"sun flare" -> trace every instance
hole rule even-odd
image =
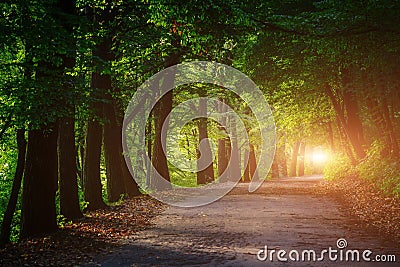
[[[316,151],[314,151],[312,155],[312,161],[317,164],[323,164],[327,161],[329,156],[327,152],[320,150]]]

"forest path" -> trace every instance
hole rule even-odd
[[[259,190],[254,193],[247,193],[247,184],[240,184],[228,195],[216,202],[199,208],[182,208],[170,207],[154,220],[154,226],[137,234],[127,241],[123,249],[97,259],[98,266],[268,266],[398,266],[400,259],[400,248],[376,234],[363,228],[356,219],[350,217],[340,204],[332,198],[326,196],[313,194],[313,189],[323,178],[316,176],[311,177],[279,179],[265,182]],[[397,263],[378,264],[377,262],[331,262],[326,253],[324,262],[307,261],[303,262],[278,262],[275,253],[273,262],[257,260],[257,252],[267,246],[276,250],[283,249],[288,253],[292,250],[299,250],[300,256],[303,250],[311,249],[315,250],[318,258],[323,249],[337,249],[336,241],[340,238],[345,238],[349,246],[342,251],[360,249],[360,254],[367,249],[372,251],[371,260],[378,254],[396,254]]]

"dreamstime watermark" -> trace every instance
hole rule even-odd
[[[232,92],[239,96],[250,110],[258,125],[260,136],[257,153],[257,176],[253,177],[249,185],[249,192],[253,192],[262,184],[270,169],[275,151],[275,124],[271,110],[263,94],[252,80],[244,74],[236,69],[220,63],[201,61],[194,61],[175,65],[165,69],[148,79],[139,87],[128,105],[123,122],[122,140],[125,160],[134,179],[141,188],[160,201],[171,205],[183,207],[194,207],[208,204],[219,199],[230,191],[237,183],[241,179],[243,170],[238,172],[237,164],[231,157],[225,170],[215,181],[200,187],[182,187],[171,183],[156,170],[146,150],[146,142],[149,134],[145,129],[152,111],[161,98],[176,87],[185,86],[188,91],[193,84],[211,84]],[[168,162],[180,171],[192,172],[196,173],[205,169],[212,164],[216,154],[216,146],[211,139],[206,138],[201,141],[198,148],[201,156],[195,160],[188,158],[178,147],[182,128],[194,119],[205,118],[216,121],[226,132],[232,145],[233,140],[240,143],[240,147],[244,153],[243,166],[246,166],[249,158],[249,139],[247,129],[236,108],[230,106],[215,96],[193,98],[177,105],[166,117],[161,130],[162,147]],[[205,112],[201,112],[201,106]]]
[[[348,245],[346,239],[342,238],[339,238],[336,243],[336,247],[329,247],[318,252],[312,249],[301,250],[296,250],[294,249],[289,251],[281,249],[278,250],[274,249],[270,249],[266,246],[257,252],[257,259],[260,261],[267,261],[272,262],[276,261],[281,262],[319,262],[323,261],[340,262],[396,262],[396,255],[388,254],[375,254],[370,250],[346,249]]]

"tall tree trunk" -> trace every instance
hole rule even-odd
[[[153,112],[155,119],[155,132],[153,149],[152,158],[152,164],[155,169],[166,181],[170,182],[170,178],[166,155],[163,150],[163,145],[161,145],[167,141],[162,139],[162,129],[164,122],[167,124],[166,119],[169,113],[171,112],[173,103],[173,90],[170,90],[159,100],[153,110]],[[179,54],[172,54],[167,60],[165,66],[167,68],[171,66],[176,65],[179,61]],[[162,89],[173,87],[174,79],[164,80],[164,78],[161,85]],[[159,185],[155,185],[157,190],[166,190],[171,188],[171,186],[163,183],[164,186]],[[171,74],[175,76],[175,73]],[[153,182],[150,183],[153,185]]]
[[[57,229],[55,197],[57,189],[57,178],[58,174],[57,161],[57,127],[52,125],[45,128],[47,129],[35,130],[30,130],[28,134],[28,139],[26,163],[26,168],[24,178],[22,200],[22,215],[21,238],[26,238],[50,232]]]
[[[74,120],[72,116],[70,117],[66,117],[59,120],[58,143],[58,159],[59,175],[60,197],[60,213],[68,219],[75,219],[83,217],[83,215],[80,209],[78,193],[77,168],[76,165],[76,154]]]
[[[347,131],[351,143],[356,155],[359,160],[365,157],[365,152],[363,147],[364,143],[363,130],[360,118],[359,117],[359,110],[357,102],[357,98],[353,92],[348,91],[344,93],[344,105],[346,106],[347,120]]]
[[[205,116],[198,119],[198,133],[199,131],[198,148],[202,142],[202,148],[203,154],[201,154],[199,148],[197,151],[197,158],[202,160],[198,160],[198,168],[204,168],[205,163],[210,162],[212,163],[206,167],[206,168],[197,172],[197,184],[205,184],[214,181],[214,174],[212,153],[210,145],[208,139],[207,118],[205,118],[207,114],[207,104],[206,99],[199,99],[199,116]],[[205,96],[201,92],[200,96]]]
[[[337,127],[340,139],[341,146],[343,147],[346,153],[350,160],[352,165],[355,166],[357,162],[354,154],[351,148],[351,143],[350,145],[348,141],[348,137],[346,134],[345,130],[342,126],[342,124],[339,119],[339,118],[336,119],[337,123]]]
[[[336,150],[335,149],[334,142],[334,136],[333,132],[332,123],[330,122],[328,123],[327,124],[327,128],[329,143],[331,152],[332,151]]]
[[[363,132],[363,128],[359,114],[359,109],[357,97],[355,90],[352,87],[352,82],[349,69],[343,69],[342,72],[343,95],[343,101],[346,111],[347,118],[346,125],[348,135],[358,159],[361,159],[365,157],[364,144],[365,144]]]
[[[346,119],[345,115],[346,107],[352,103],[355,100],[351,97],[347,96],[347,102],[346,100],[347,105],[342,108],[340,101],[334,94],[332,88],[327,84],[325,88],[326,95],[327,94],[331,100],[333,106],[337,116],[339,130],[343,132],[343,137],[344,137],[343,141],[345,144],[346,151],[348,155],[351,160],[353,165],[356,163],[356,158],[364,157],[361,155],[365,153],[359,143],[356,139],[357,134],[354,134],[357,132],[353,128],[349,123],[348,119]],[[352,149],[346,144],[349,143],[353,149]]]
[[[393,126],[392,120],[391,119],[387,101],[387,99],[384,95],[381,107],[383,115],[385,122],[385,131],[388,138],[388,144],[390,148],[390,152],[393,157],[396,158],[400,158],[400,151],[395,132]]]
[[[250,178],[252,181],[253,179],[258,180],[259,178],[259,176],[257,170],[257,163],[256,158],[254,145],[250,144],[249,162],[249,166]]]
[[[229,137],[227,139],[226,137],[226,142],[225,144],[226,150],[226,154],[227,168],[229,163],[230,165],[231,163],[231,155],[232,150],[231,141]],[[226,175],[225,179],[221,180],[226,182],[226,181],[230,180],[230,171],[228,171]]]
[[[149,116],[149,118],[147,122],[146,129],[147,153],[149,158],[151,159],[152,155],[152,129],[153,131],[152,124],[152,118],[153,116],[152,111]]]
[[[289,174],[291,177],[295,177],[297,174],[296,170],[297,168],[297,159],[299,151],[300,143],[301,142],[295,142],[295,144],[293,146],[292,151],[291,162],[290,167]]]
[[[280,165],[281,165],[282,175],[284,177],[288,177],[287,163],[286,150],[286,141],[284,141],[284,142],[281,148],[280,147],[281,157],[282,157]]]
[[[90,118],[87,125],[84,156],[83,177],[83,189],[85,201],[89,202],[88,203],[87,210],[92,210],[103,209],[107,207],[103,200],[102,193],[102,187],[100,173],[101,152],[102,140],[102,127],[99,122],[98,118],[102,113],[102,104],[98,102],[92,105],[92,109],[95,111],[95,115]]]
[[[116,156],[118,157],[122,171],[122,181],[124,184],[124,192],[130,197],[141,195],[141,193],[138,186],[136,182],[132,176],[127,165],[124,156],[123,152],[124,153],[122,145],[121,136],[122,138],[122,128],[124,116],[123,111],[117,104],[115,104],[116,116],[118,120],[118,134],[119,138],[117,141],[116,139],[118,152]]]
[[[222,174],[223,174],[227,167],[227,161],[226,142],[226,138],[224,138],[218,140],[218,160],[217,165],[218,173],[218,177],[221,178]],[[219,129],[220,131],[224,131],[224,127],[220,126],[226,124],[226,116],[222,115],[219,124],[220,122]],[[218,111],[223,114],[226,112],[226,107],[220,103],[219,104]],[[224,103],[225,101],[224,100],[220,98],[219,101]]]
[[[248,161],[246,165],[244,170],[243,177],[242,181],[245,182],[249,182],[251,181],[250,172],[250,166],[249,168],[250,162]],[[250,152],[246,149],[244,153],[245,155]]]
[[[121,162],[122,152],[120,144],[121,142],[121,126],[117,122],[116,112],[114,107],[115,105],[111,95],[107,94],[106,98],[109,102],[104,104],[104,117],[106,121],[103,127],[103,133],[104,153],[106,169],[107,183],[107,194],[109,202],[115,202],[119,200],[121,196],[125,193],[125,184],[123,179],[124,175],[123,174]],[[107,80],[110,83],[106,84],[111,87],[111,79],[109,74]]]
[[[72,69],[76,64],[75,58],[71,52],[72,55],[68,54],[61,54],[62,62],[61,68],[64,78],[62,88],[64,92],[63,104],[68,112],[69,113],[58,121],[58,156],[60,195],[60,213],[68,219],[75,219],[83,217],[79,204],[77,174],[77,153],[75,143],[75,123],[74,116],[75,108],[73,104],[70,104],[71,100],[69,97],[74,91],[71,81],[74,78],[66,73],[66,69]],[[75,0],[64,0],[57,3],[61,11],[69,15],[75,15]],[[71,24],[64,21],[60,21],[63,28],[71,35],[73,31],[73,27]],[[76,50],[73,44],[72,50]]]
[[[304,176],[305,166],[305,152],[306,144],[305,142],[301,142],[300,148],[299,151],[298,169],[298,176]]]
[[[239,181],[239,178],[241,178],[240,158],[239,147],[238,142],[236,125],[233,119],[229,121],[230,124],[230,128],[232,132],[231,144],[230,149],[230,162],[229,160],[230,169],[229,180],[232,181]]]
[[[155,169],[160,175],[163,178],[170,183],[170,178],[168,166],[166,156],[163,150],[163,142],[167,141],[162,139],[162,128],[163,124],[171,110],[172,110],[172,106],[173,92],[169,91],[166,95],[165,94],[157,104],[154,110],[155,120],[155,137],[153,148],[153,153],[151,160],[152,160],[152,164]],[[155,188],[161,190],[171,189],[169,188]]]
[[[279,178],[279,166],[277,161],[275,160],[274,160],[271,166],[271,170],[272,178]]]
[[[25,163],[26,148],[25,131],[22,129],[17,129],[17,142],[18,152],[17,163],[13,181],[10,197],[5,211],[3,217],[1,230],[0,237],[0,247],[10,242],[11,225],[18,199],[18,195],[21,187]]]

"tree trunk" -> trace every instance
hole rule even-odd
[[[338,123],[338,126],[339,132],[343,133],[342,138],[342,142],[351,161],[353,165],[356,164],[356,156],[351,149],[347,144],[353,145],[352,141],[350,136],[346,118],[345,117],[345,112],[343,108],[341,107],[340,103],[340,99],[337,99],[333,93],[332,88],[328,85],[325,86],[325,91],[331,100],[333,107],[335,110]]]
[[[244,170],[243,177],[242,181],[245,182],[249,182],[251,181],[250,172],[250,166],[249,168],[250,162],[248,161],[246,165]],[[244,153],[246,155],[248,153],[248,149],[246,149]]]
[[[293,146],[292,152],[291,161],[290,167],[289,174],[291,177],[295,177],[297,174],[296,170],[297,164],[297,159],[299,151],[300,143],[301,142],[296,142]]]
[[[330,122],[328,123],[327,124],[327,128],[329,143],[331,152],[332,151],[336,150],[335,149],[334,142],[334,136],[333,132],[332,123]]]
[[[152,111],[149,116],[149,118],[147,122],[146,129],[147,153],[149,158],[151,159],[152,157],[152,129],[153,131],[152,124],[152,114],[153,116]]]
[[[287,161],[286,156],[285,154],[282,160],[282,166],[281,164],[282,171],[282,176],[284,177],[288,177],[287,165]]]
[[[254,145],[250,144],[249,162],[249,166],[250,178],[252,181],[253,179],[258,180],[259,178],[259,176],[257,170],[257,163],[256,158]]]
[[[166,156],[163,150],[163,142],[167,141],[162,139],[161,135],[162,133],[162,128],[163,124],[166,119],[167,115],[169,114],[172,109],[173,92],[169,91],[166,95],[165,94],[157,104],[154,110],[155,120],[155,137],[153,148],[153,153],[151,160],[152,160],[152,164],[155,169],[160,175],[163,178],[170,183],[170,178],[168,166]],[[161,190],[171,189],[169,188],[155,188]]]
[[[365,157],[365,152],[363,147],[364,143],[363,130],[362,126],[361,121],[358,114],[359,110],[357,102],[357,98],[353,92],[348,91],[344,93],[344,105],[346,106],[347,120],[346,126],[348,135],[353,148],[358,159],[361,159]]]
[[[222,174],[223,174],[227,167],[227,159],[226,142],[226,138],[224,138],[218,140],[218,160],[217,165],[218,173],[218,177],[221,178]],[[219,124],[220,122],[219,129],[220,131],[224,131],[224,127],[220,126],[225,124],[226,122],[226,116],[222,115]],[[223,114],[226,112],[226,108],[221,104],[219,102],[219,106],[218,111]],[[224,102],[224,100],[222,99],[218,99],[222,102]]]
[[[76,154],[74,122],[73,116],[69,117],[66,117],[59,120],[58,149],[59,184],[60,188],[60,213],[68,219],[77,219],[83,217],[83,215],[80,209],[78,193],[77,171],[76,162]]]
[[[304,176],[305,166],[304,167],[305,161],[305,150],[306,146],[305,142],[301,142],[300,148],[299,150],[298,171],[298,176]]]
[[[96,117],[102,114],[102,103],[96,103],[92,106],[95,112],[96,116],[93,116],[89,119],[87,127],[85,144],[83,174],[83,188],[85,201],[89,202],[88,203],[87,210],[92,210],[103,209],[107,207],[103,200],[102,193],[102,187],[100,173],[101,150],[102,140],[102,127]]]
[[[355,166],[357,162],[353,152],[351,148],[351,143],[350,145],[348,141],[348,137],[346,134],[345,130],[340,122],[339,118],[336,119],[337,123],[337,126],[340,139],[341,146],[343,147],[346,153],[350,160],[352,165]]]
[[[392,120],[391,119],[387,101],[387,99],[384,95],[381,107],[383,115],[385,122],[385,131],[387,136],[388,142],[388,146],[390,147],[390,151],[391,155],[395,158],[400,158],[400,151],[395,132],[393,126]]]
[[[343,101],[346,111],[347,118],[346,125],[348,135],[351,143],[356,154],[358,159],[364,158],[366,154],[363,147],[365,143],[363,133],[363,127],[359,115],[359,109],[356,92],[353,87],[351,89],[352,83],[349,70],[343,68],[342,73],[343,95]]]
[[[1,232],[0,237],[0,247],[10,242],[11,225],[18,199],[18,195],[21,187],[25,163],[26,147],[25,132],[22,128],[17,131],[17,137],[18,155],[16,169],[14,176],[10,197],[5,211],[3,217]]]
[[[234,120],[230,120],[230,129],[232,130],[232,134],[230,150],[230,162],[229,160],[230,169],[229,180],[232,181],[239,181],[239,178],[241,178],[240,157],[238,142],[236,125],[234,122]]]
[[[153,112],[155,119],[155,131],[152,160],[152,165],[162,178],[163,178],[170,183],[170,178],[166,155],[163,150],[163,145],[161,145],[167,141],[162,139],[162,127],[165,122],[167,126],[168,124],[166,121],[167,115],[171,112],[173,103],[173,90],[170,90],[159,100],[153,110]],[[165,67],[167,68],[176,64],[179,62],[179,55],[173,54],[167,59]],[[174,79],[168,80],[163,80],[161,85],[164,90],[169,87],[173,87]],[[159,184],[155,186],[157,190],[166,190],[171,189],[171,184],[168,185],[163,183],[164,185]],[[155,183],[151,182],[152,186]],[[164,129],[165,132],[168,129]]]
[[[106,169],[107,183],[107,194],[109,202],[115,202],[119,200],[121,196],[125,193],[125,184],[123,179],[123,175],[121,162],[122,152],[122,147],[120,146],[121,140],[121,126],[117,124],[117,119],[115,110],[114,105],[115,105],[111,95],[107,94],[106,98],[109,102],[104,104],[104,113],[105,123],[103,127],[103,133],[104,153]],[[108,80],[107,86],[111,87],[111,79],[108,74],[107,82]]]
[[[203,118],[207,115],[207,104],[206,99],[199,99],[199,115],[204,117],[198,119],[198,130],[199,134],[198,143],[197,158],[202,160],[198,160],[198,168],[204,168],[205,163],[212,162],[206,168],[197,172],[197,184],[205,184],[214,181],[214,172],[213,165],[212,161],[213,161],[211,149],[208,139],[207,118]],[[199,148],[202,143],[202,149],[203,153],[201,155]]]
[[[282,146],[278,151],[278,153],[280,149],[281,157],[282,157],[280,165],[281,165],[282,175],[284,177],[288,177],[287,163],[286,152],[286,142],[284,142]]]
[[[279,166],[277,161],[275,160],[274,160],[271,166],[271,170],[272,178],[279,178]]]
[[[221,173],[221,175],[226,171],[225,175],[219,177],[219,181],[222,182],[226,182],[230,180],[230,176],[231,174],[229,169],[228,168],[228,164],[230,164],[231,156],[231,143],[229,137],[225,138],[220,141],[223,142],[224,150],[225,154],[219,154],[218,156],[218,160],[221,160],[221,164],[219,164],[219,170]],[[221,151],[218,151],[222,153],[222,148]]]
[[[118,120],[119,124],[118,125],[118,135],[119,137],[117,141],[116,139],[117,145],[117,147],[118,151],[117,156],[119,160],[122,171],[122,181],[124,184],[124,192],[130,197],[141,195],[141,193],[138,186],[136,182],[132,176],[127,165],[124,157],[121,136],[122,138],[122,128],[124,116],[123,111],[119,106],[115,104],[116,116]]]
[[[28,139],[26,163],[26,168],[24,178],[22,200],[22,215],[21,238],[26,238],[50,232],[57,229],[56,212],[55,198],[57,189],[57,178],[58,174],[57,161],[57,127],[52,125],[40,130],[30,130],[28,134]]]

